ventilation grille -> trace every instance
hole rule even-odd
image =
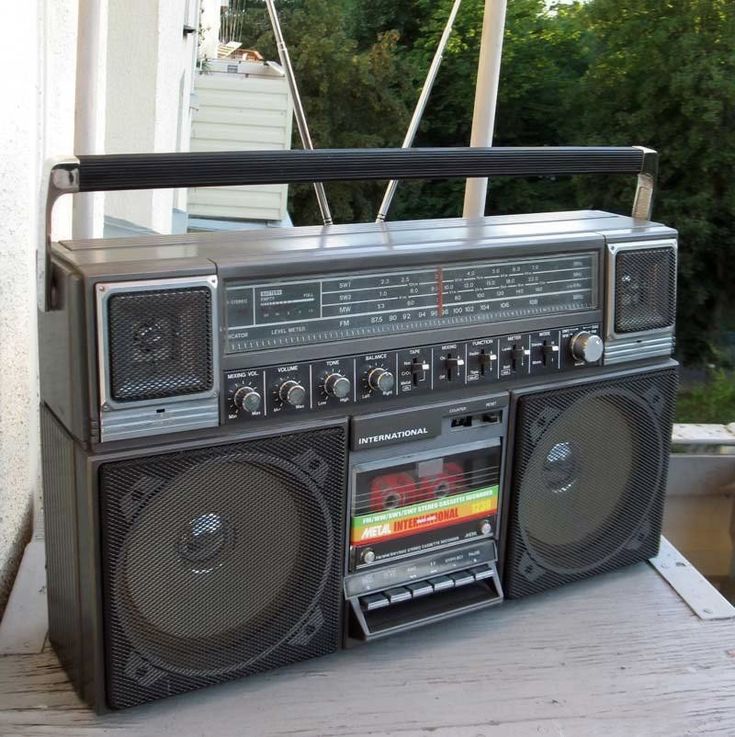
[[[125,292],[111,295],[107,301],[108,357],[112,400],[127,402],[161,399],[174,396],[196,394],[213,389],[212,291],[206,287],[188,288]]]
[[[628,250],[621,250],[615,257],[615,332],[620,334],[665,328],[673,326],[675,318],[676,302],[676,253],[673,246],[655,248]]]
[[[654,556],[658,548],[669,454],[671,427],[676,386],[676,369],[665,369],[524,396],[519,400],[516,444],[504,584],[509,598],[517,598]]]
[[[109,705],[121,708],[335,651],[340,637],[340,587],[343,556],[346,439],[343,428],[333,428],[104,465],[100,471],[103,541],[104,597]]]

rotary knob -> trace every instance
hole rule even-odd
[[[324,389],[325,393],[338,399],[343,399],[349,396],[352,388],[350,380],[342,374],[336,373],[331,373],[326,378],[324,382]]]
[[[278,395],[281,401],[294,407],[298,407],[303,405],[306,398],[306,390],[297,380],[287,380],[278,388]]]
[[[604,346],[602,339],[599,336],[586,331],[581,331],[573,336],[570,341],[570,350],[573,358],[586,363],[594,363],[600,360],[603,354]]]
[[[384,394],[390,394],[392,391],[394,386],[395,380],[393,373],[386,369],[381,367],[377,367],[370,370],[367,377],[368,386],[373,390],[382,392]]]
[[[260,393],[250,386],[245,386],[237,389],[233,397],[233,404],[239,409],[252,414],[256,412],[260,409],[262,400]]]

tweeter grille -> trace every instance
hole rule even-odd
[[[108,703],[117,709],[328,653],[337,648],[340,630],[340,576],[343,557],[346,437],[341,426],[248,442],[105,464],[100,469]]]
[[[621,249],[617,254],[615,260],[615,307],[614,324],[616,333],[621,334],[660,329],[674,326],[676,303],[676,249],[672,246],[651,248]]]
[[[671,428],[676,387],[676,368],[642,371],[612,379],[519,396],[518,400],[516,445],[513,467],[504,586],[510,599],[520,597],[654,556],[658,549],[670,445]]]
[[[109,367],[110,397],[117,402],[130,402],[161,399],[176,396],[197,394],[213,390],[213,366],[212,290],[206,286],[181,288],[113,292],[107,300],[107,351],[106,362]]]

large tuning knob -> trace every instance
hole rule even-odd
[[[392,391],[395,383],[395,379],[393,373],[386,369],[381,367],[377,367],[370,370],[367,377],[368,386],[373,390],[382,392],[384,394],[390,394]]]
[[[233,397],[233,402],[237,408],[246,412],[251,413],[257,412],[260,409],[262,400],[260,393],[248,385],[237,389]]]
[[[306,398],[306,389],[297,381],[293,380],[289,380],[281,384],[278,391],[278,395],[281,401],[294,407],[298,407],[303,405]]]
[[[603,354],[604,346],[602,339],[597,335],[585,331],[581,331],[573,336],[570,341],[570,350],[573,358],[588,363],[594,363],[600,360]]]

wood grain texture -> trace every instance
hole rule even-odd
[[[497,607],[359,648],[245,680],[102,717],[93,716],[75,697],[53,653],[0,657],[0,733],[3,737],[128,735],[135,737],[170,735],[177,737],[315,737],[548,737],[675,737],[687,735],[732,736],[735,732],[735,623],[700,621],[649,566],[641,565],[556,591]]]

